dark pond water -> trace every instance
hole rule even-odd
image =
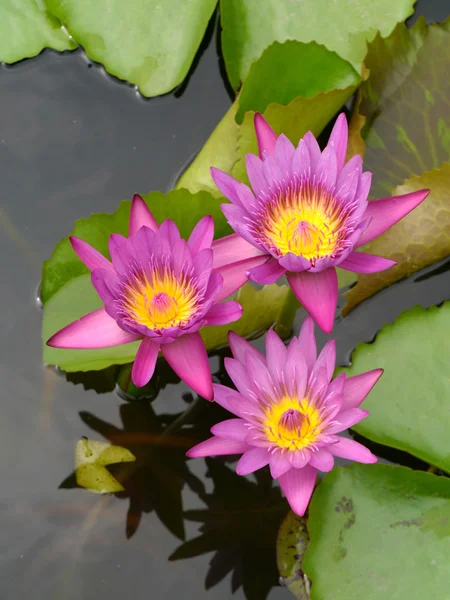
[[[112,212],[122,199],[131,197],[134,191],[169,190],[187,161],[200,148],[231,102],[222,79],[217,51],[217,33],[213,23],[204,49],[189,79],[177,93],[149,101],[143,100],[132,87],[116,82],[79,52],[62,56],[49,51],[34,59],[0,71],[1,288],[0,302],[2,409],[0,424],[1,479],[0,508],[1,545],[0,572],[0,597],[15,600],[25,598],[77,600],[136,598],[229,598],[233,588],[237,599],[288,598],[290,594],[278,584],[274,550],[277,527],[288,508],[264,472],[251,482],[236,476],[225,461],[211,460],[207,477],[205,461],[184,462],[184,450],[222,415],[220,407],[203,403],[194,421],[155,447],[158,436],[193,401],[185,385],[170,379],[162,365],[158,372],[162,388],[154,401],[127,402],[111,390],[114,373],[109,371],[98,377],[67,378],[41,365],[40,312],[36,299],[42,261],[50,255],[57,240],[66,235],[76,219],[94,212]],[[446,300],[450,286],[450,264],[444,262],[366,302],[335,327],[339,363],[345,364],[357,342],[370,341],[382,325],[416,304],[426,306]],[[128,446],[138,459],[138,467],[114,469],[126,490],[113,496],[97,496],[77,487],[73,475],[75,445],[82,436]],[[440,21],[448,15],[447,2],[423,0],[415,12]],[[210,363],[217,378],[224,379],[221,357],[213,357]],[[176,553],[185,560],[167,560],[184,542],[202,536]],[[391,461],[408,460],[399,453],[384,456]]]

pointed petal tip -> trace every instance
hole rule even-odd
[[[254,125],[258,145],[259,157],[263,159],[265,155],[273,156],[275,152],[275,148],[278,137],[271,127],[260,113],[255,113],[254,120]]]

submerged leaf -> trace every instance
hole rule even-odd
[[[13,63],[37,55],[46,47],[61,51],[74,49],[77,45],[70,37],[59,21],[47,11],[41,0],[1,0],[0,5],[0,62]]]
[[[206,215],[210,215],[214,218],[216,238],[222,237],[232,232],[220,209],[220,201],[214,198],[207,192],[192,194],[186,189],[178,189],[165,194],[158,192],[152,192],[142,196],[147,203],[158,223],[166,219],[171,219],[176,223],[180,231],[181,236],[187,239],[198,220]],[[93,214],[87,219],[81,219],[76,222],[72,235],[79,237],[93,246],[100,252],[109,258],[108,247],[108,241],[111,233],[118,233],[127,236],[130,211],[130,201],[123,201],[113,214]],[[64,284],[88,271],[73,250],[68,237],[58,243],[50,259],[44,262],[41,289],[41,298],[45,304]]]
[[[83,47],[87,55],[92,59],[103,64],[109,73],[137,85],[144,96],[154,96],[168,92],[181,83],[187,74],[205,32],[207,25],[216,5],[216,0],[172,0],[164,2],[157,0],[134,0],[130,3],[119,0],[45,0],[47,7],[67,28],[69,32]]]
[[[365,246],[364,251],[389,258],[398,262],[395,266],[383,272],[358,275],[357,284],[346,293],[348,302],[343,311],[344,316],[358,304],[378,291],[424,267],[450,255],[450,164],[446,163],[441,168],[425,173],[418,177],[414,175],[402,185],[393,190],[393,195],[408,193],[428,187],[431,191],[426,200],[394,226]]]
[[[385,368],[384,374],[364,402],[364,407],[371,414],[353,428],[360,434],[373,441],[405,451],[450,473],[450,455],[448,445],[450,426],[449,400],[450,396],[449,362],[450,350],[450,302],[446,302],[441,308],[433,307],[427,310],[417,307],[405,313],[392,324],[384,327],[372,344],[360,344],[353,354],[351,367],[344,370],[350,377],[377,368]]]
[[[302,566],[303,558],[309,542],[309,537],[306,525],[306,517],[301,517],[290,511],[283,521],[280,527],[277,538],[277,561],[280,574],[285,584],[293,594],[297,600],[309,600],[309,594]]]
[[[359,125],[355,123],[350,132],[350,140],[360,134],[365,143],[365,168],[374,173],[371,197],[382,197],[390,194],[392,189],[414,174],[418,175],[437,168],[450,159],[450,127],[449,112],[450,82],[448,75],[450,64],[450,19],[445,23],[426,26],[424,19],[419,19],[412,29],[408,30],[404,24],[399,25],[386,40],[379,36],[369,45],[366,63],[371,75],[358,91],[358,109],[356,115]]]
[[[450,67],[450,18],[446,23],[427,26],[421,18],[411,30],[400,24],[386,40],[379,36],[370,44],[366,63],[371,75],[359,88],[356,109],[351,122],[349,144],[351,152],[365,150],[364,167],[373,173],[371,197],[382,197],[406,193],[423,188],[431,188],[431,193],[424,203],[382,235],[363,247],[365,251],[398,261],[394,268],[378,273],[358,276],[358,284],[347,293],[348,303],[343,312],[347,313],[363,300],[392,283],[450,254],[450,185],[450,122],[448,116],[450,82],[447,74]]]
[[[370,0],[341,0],[337,3],[326,0],[303,0],[297,3],[290,0],[264,0],[263,10],[260,0],[221,0],[220,8],[222,25],[222,47],[228,76],[233,87],[238,88],[241,82],[246,78],[252,63],[259,58],[265,49],[275,41],[295,40],[307,43],[313,41],[320,43],[350,62],[358,71],[366,53],[366,42],[373,39],[378,29],[384,37],[391,32],[396,23],[404,21],[413,11],[414,0],[379,0],[375,3]]]
[[[447,567],[450,560],[450,479],[401,467],[354,464],[347,468],[338,467],[326,476],[316,491],[310,504],[308,524],[310,543],[303,562],[305,571],[312,582],[311,600],[372,600],[430,598],[447,598],[449,580]]]
[[[265,50],[260,59],[253,63],[239,95],[239,109],[235,119],[241,124],[246,112],[251,110],[263,113],[269,104],[276,103],[287,106],[295,97],[311,98],[321,92],[338,89],[342,89],[358,84],[360,80],[359,75],[349,63],[322,45],[312,42],[307,44],[294,41],[287,41],[282,44],[275,42]],[[316,77],[319,72],[321,77]]]
[[[77,442],[75,453],[75,472],[77,484],[93,492],[100,493],[115,493],[124,490],[123,486],[117,481],[105,467],[112,464],[131,462],[135,461],[135,456],[128,450],[120,446],[115,446],[105,442],[92,440],[84,438]]]

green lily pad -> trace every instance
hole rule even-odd
[[[61,51],[74,49],[77,45],[69,36],[68,32],[62,26],[59,20],[51,15],[40,0],[3,0],[0,4],[0,62],[13,63],[37,55],[46,47]]]
[[[390,36],[384,39],[378,35],[369,46],[365,63],[371,74],[358,90],[358,109],[355,115],[358,121],[351,129],[350,139],[361,135],[365,145],[365,168],[374,173],[371,197],[382,197],[390,194],[393,188],[403,183],[405,179],[436,169],[450,159],[450,122],[448,104],[450,93],[450,81],[448,75],[450,67],[450,19],[444,23],[427,26],[423,19],[419,19],[412,29],[408,29],[402,24],[397,26]]]
[[[310,542],[303,563],[305,571],[312,582],[311,600],[384,600],[388,599],[409,600],[418,598],[443,599],[447,597],[450,578],[448,567],[450,557],[450,479],[421,472],[415,472],[407,468],[382,465],[363,465],[355,464],[347,468],[337,468],[327,475],[314,494],[310,507],[308,523]]]
[[[135,457],[130,451],[125,448],[100,441],[88,440],[86,437],[77,442],[75,453],[75,474],[78,485],[96,493],[116,493],[124,490],[123,486],[116,480],[106,468],[107,465],[136,461]]]
[[[290,0],[264,0],[264,6],[262,10],[260,0],[221,0],[222,46],[228,76],[233,87],[238,88],[241,81],[245,80],[253,62],[258,59],[266,48],[275,41],[283,42],[289,39],[307,43],[313,41],[324,45],[352,64],[358,72],[366,53],[366,43],[374,38],[376,32],[380,31],[383,36],[389,35],[396,24],[405,20],[413,11],[414,0],[378,0],[375,4],[370,0],[344,0],[332,3],[327,0],[303,0],[297,3]]]
[[[91,283],[90,274],[77,277],[65,284],[44,306],[42,333],[43,347],[43,360],[45,364],[56,365],[66,372],[100,370],[114,364],[120,365],[129,363],[134,360],[139,344],[135,342],[114,347],[89,350],[72,350],[51,348],[46,345],[46,341],[57,331],[87,313],[102,307],[102,303]],[[260,291],[247,284],[232,297],[239,301],[245,312],[239,321],[228,325],[213,327],[206,327],[200,330],[208,350],[227,345],[227,335],[229,330],[233,330],[243,337],[253,337],[260,334],[276,322],[289,289],[287,286],[268,285]]]
[[[187,239],[198,220],[205,215],[210,215],[214,218],[215,228],[215,237],[220,238],[232,232],[220,208],[220,202],[205,191],[192,195],[188,190],[180,189],[168,193],[154,192],[142,196],[147,203],[158,223],[166,219],[171,219],[178,225],[182,237]],[[130,210],[130,201],[124,201],[113,214],[95,214],[86,219],[81,219],[76,222],[72,234],[88,242],[109,259],[108,242],[111,233],[118,233],[127,236]],[[50,259],[44,262],[41,289],[41,298],[45,303],[63,286],[69,281],[89,271],[75,253],[67,237],[58,243]]]
[[[106,70],[114,76],[137,85],[142,94],[146,96],[156,96],[170,91],[183,81],[188,72],[216,5],[216,0],[171,0],[163,2],[159,0],[134,0],[127,2],[120,0],[44,0],[48,10],[64,24],[69,32],[83,47],[87,55],[92,59],[103,64]]]
[[[393,190],[393,195],[408,193],[428,187],[431,191],[424,202],[394,226],[365,246],[364,251],[389,258],[398,262],[395,266],[385,271],[370,274],[360,274],[357,278],[357,284],[346,293],[347,303],[342,311],[344,315],[351,311],[358,304],[378,291],[426,266],[450,255],[450,207],[449,200],[450,178],[450,164],[446,163],[442,167],[418,176],[413,176],[402,185]]]
[[[277,563],[280,574],[285,584],[288,588],[298,600],[309,600],[309,587],[302,568],[302,564],[304,555],[309,542],[309,536],[306,525],[306,518],[301,517],[290,511],[283,521],[280,527],[277,538]]]
[[[239,109],[236,116],[237,123],[242,123],[245,113],[250,110],[263,113],[269,104],[276,103],[283,105],[289,104],[292,99],[297,97],[310,98],[323,91],[346,88],[359,83],[360,77],[353,67],[345,60],[322,45],[312,42],[307,44],[294,41],[287,41],[282,44],[275,42],[264,51],[260,59],[253,63],[239,95]]]
[[[450,413],[449,403],[450,393],[449,361],[450,353],[450,301],[438,308],[434,307],[427,310],[419,307],[404,313],[392,324],[384,326],[372,344],[359,344],[353,355],[351,368],[343,369],[349,377],[376,368],[383,368],[385,373],[364,402],[364,408],[370,412],[369,416],[354,427],[357,432],[373,441],[405,451],[450,473],[450,454],[449,447]]]

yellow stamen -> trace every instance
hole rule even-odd
[[[319,189],[308,188],[283,191],[275,201],[267,204],[265,212],[260,219],[260,228],[259,235],[264,242],[274,248],[283,256],[289,253],[300,256],[312,261],[332,255],[336,248],[339,240],[339,231],[342,225],[342,216],[334,199],[327,190],[323,192]]]
[[[319,410],[310,404],[306,398],[300,401],[296,398],[284,397],[279,402],[271,404],[266,413],[267,418],[264,422],[265,432],[269,441],[277,445],[281,448],[292,450],[298,450],[309,446],[314,443],[320,431],[321,420]]]
[[[165,270],[161,273],[155,272],[149,279],[145,274],[138,277],[129,287],[124,305],[130,316],[137,323],[152,329],[161,329],[179,326],[187,322],[197,310],[197,298],[196,291],[192,283],[183,277],[177,278],[171,271]]]

